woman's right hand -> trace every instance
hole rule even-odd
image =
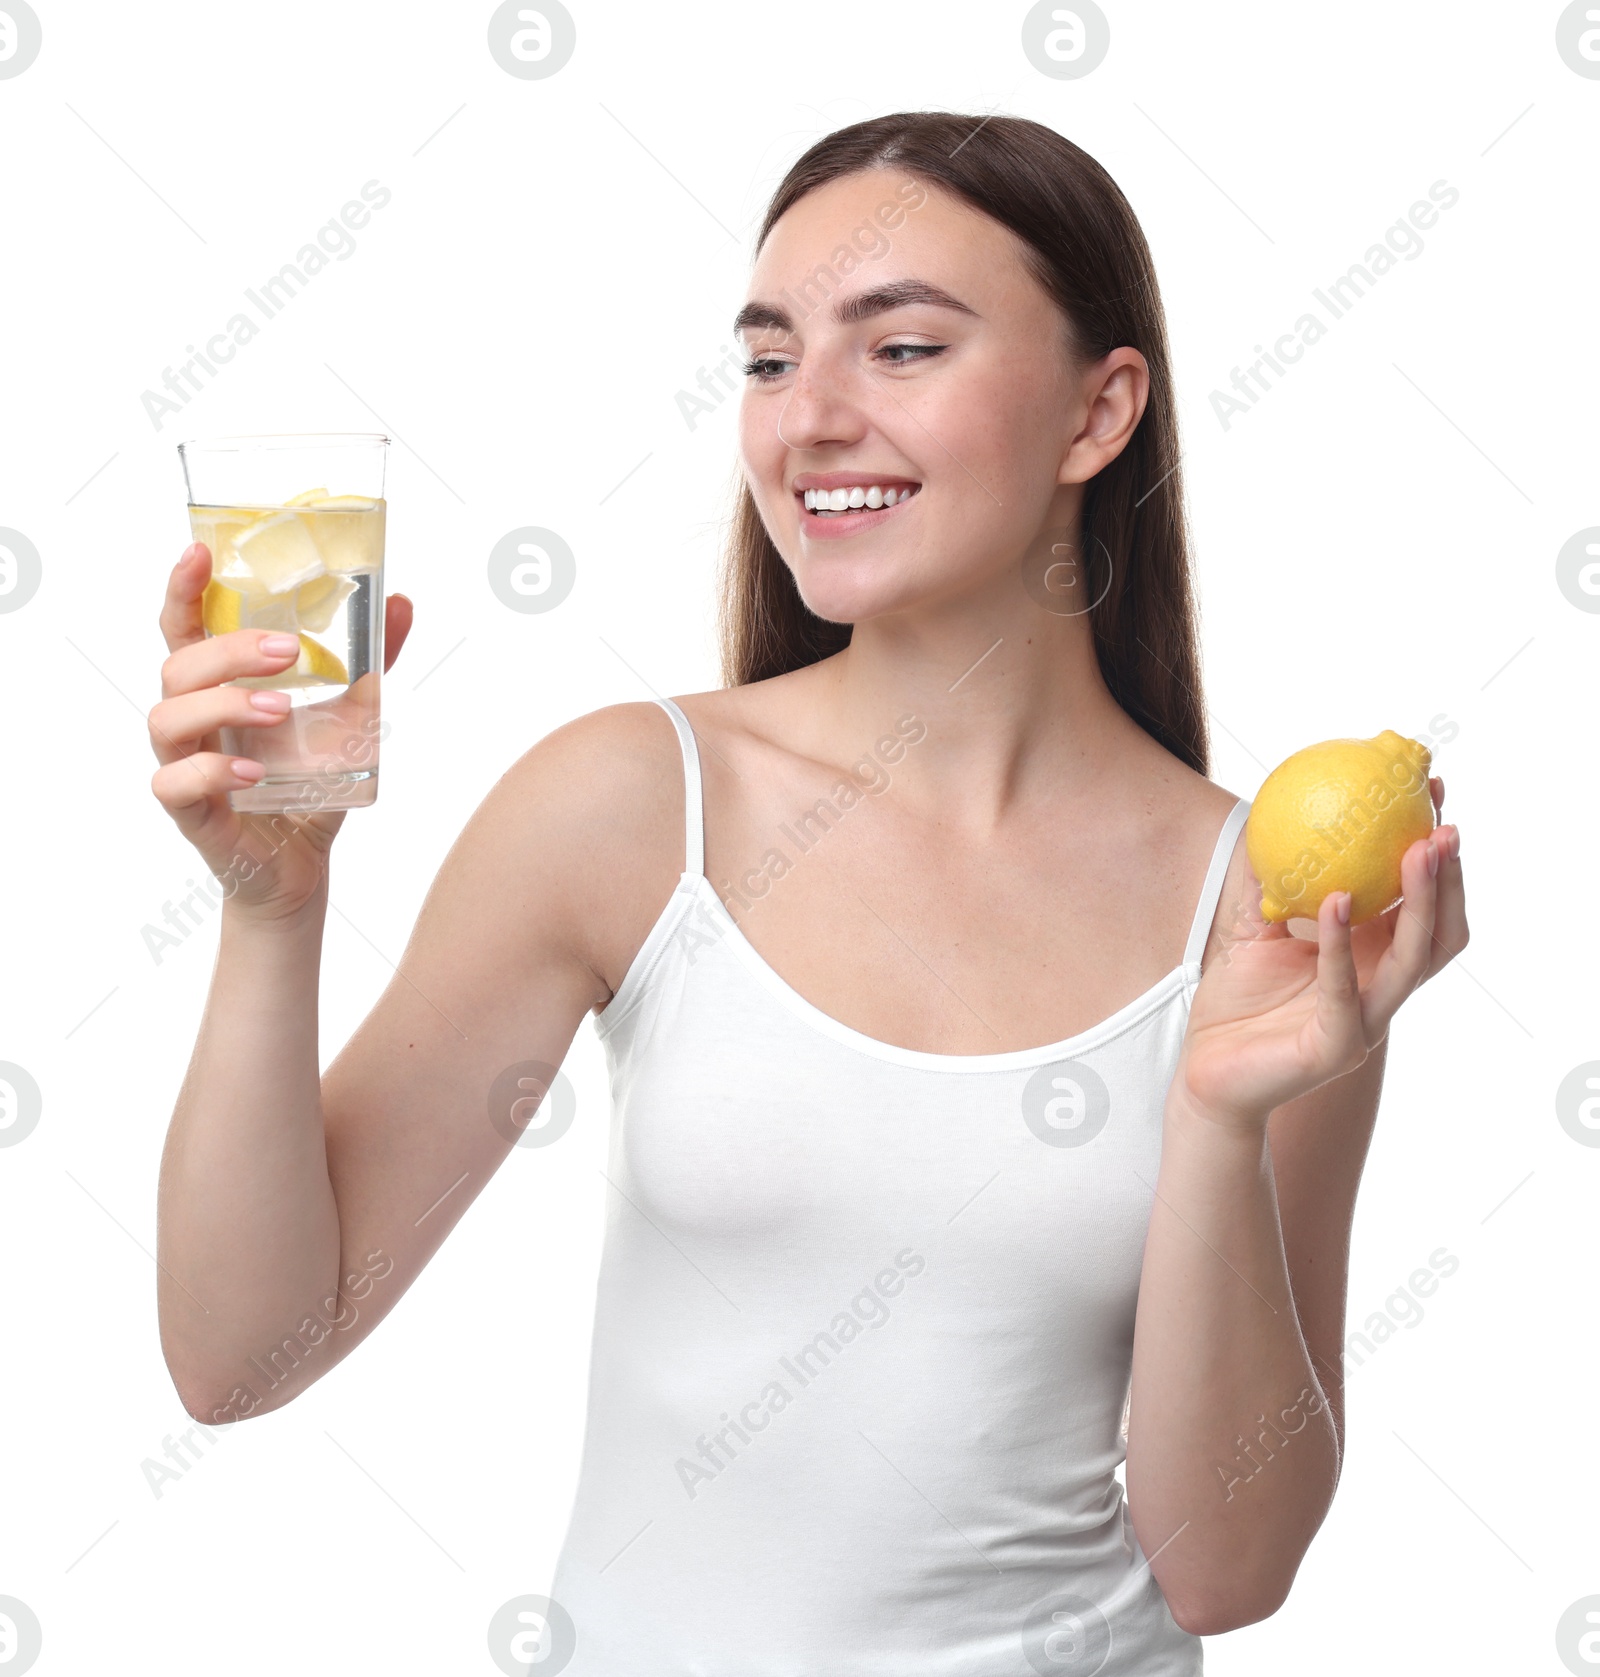
[[[170,653],[162,668],[162,698],[149,712],[150,743],[160,765],[151,779],[154,794],[213,874],[223,881],[225,898],[271,920],[292,916],[314,898],[326,878],[326,856],[346,812],[241,815],[231,808],[228,793],[256,784],[264,771],[259,761],[230,757],[220,749],[219,728],[278,727],[288,713],[288,694],[229,685],[235,677],[273,675],[289,667],[300,651],[295,636],[282,637],[282,652],[264,650],[274,637],[267,630],[241,629],[208,638],[202,623],[201,598],[211,572],[211,554],[203,543],[194,543],[183,553],[171,573],[159,622]],[[413,606],[403,594],[385,599],[385,672],[391,666],[411,628]]]

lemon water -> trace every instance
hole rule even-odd
[[[231,793],[232,806],[241,811],[344,809],[371,804],[377,792],[385,502],[376,498],[331,494],[314,488],[279,506],[190,506],[191,533],[212,552],[212,573],[202,600],[202,619],[208,636],[243,628],[290,633],[299,637],[298,658],[280,674],[235,678],[232,686],[284,690],[292,701],[285,720],[261,727],[221,729],[222,751],[262,762],[267,772],[257,785]]]

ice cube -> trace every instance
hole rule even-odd
[[[315,505],[313,528],[328,571],[344,573],[376,570],[383,560],[384,508],[382,502],[354,497],[336,497]]]
[[[193,509],[191,513],[191,527],[193,539],[206,545],[211,553],[213,561],[213,575],[221,579],[224,568],[231,557],[234,545],[240,534],[254,522],[252,515],[245,512],[213,512]]]
[[[355,583],[345,576],[324,575],[301,586],[295,594],[295,610],[298,621],[290,628],[318,631],[326,630],[333,621],[335,613],[355,588]]]
[[[217,575],[231,583],[243,582],[273,595],[284,594],[325,573],[326,566],[301,514],[286,510],[265,515],[234,536],[231,555]]]
[[[351,579],[324,574],[290,591],[272,593],[258,587],[243,587],[240,592],[241,606],[238,626],[282,632],[323,631],[331,625],[335,615],[356,585]]]

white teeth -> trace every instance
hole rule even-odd
[[[862,508],[877,509],[881,507],[892,507],[915,494],[921,485],[898,488],[887,488],[874,484],[829,490],[819,489],[808,489],[803,492],[803,505],[809,511],[820,513],[836,513]]]

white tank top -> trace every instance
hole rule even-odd
[[[608,1196],[579,1484],[550,1594],[576,1641],[565,1671],[573,1677],[1185,1677],[1202,1671],[1201,1641],[1175,1624],[1134,1532],[1117,1478],[1142,1257],[1160,1157],[1163,1110],[1224,874],[1249,803],[1237,802],[1218,836],[1181,965],[1101,1023],[1058,1043],[1010,1052],[956,1056],[892,1046],[853,1030],[804,1000],[755,952],[704,875],[700,770],[693,732],[680,708],[662,699],[681,737],[686,783],[686,870],[598,1022],[613,1093]]]

